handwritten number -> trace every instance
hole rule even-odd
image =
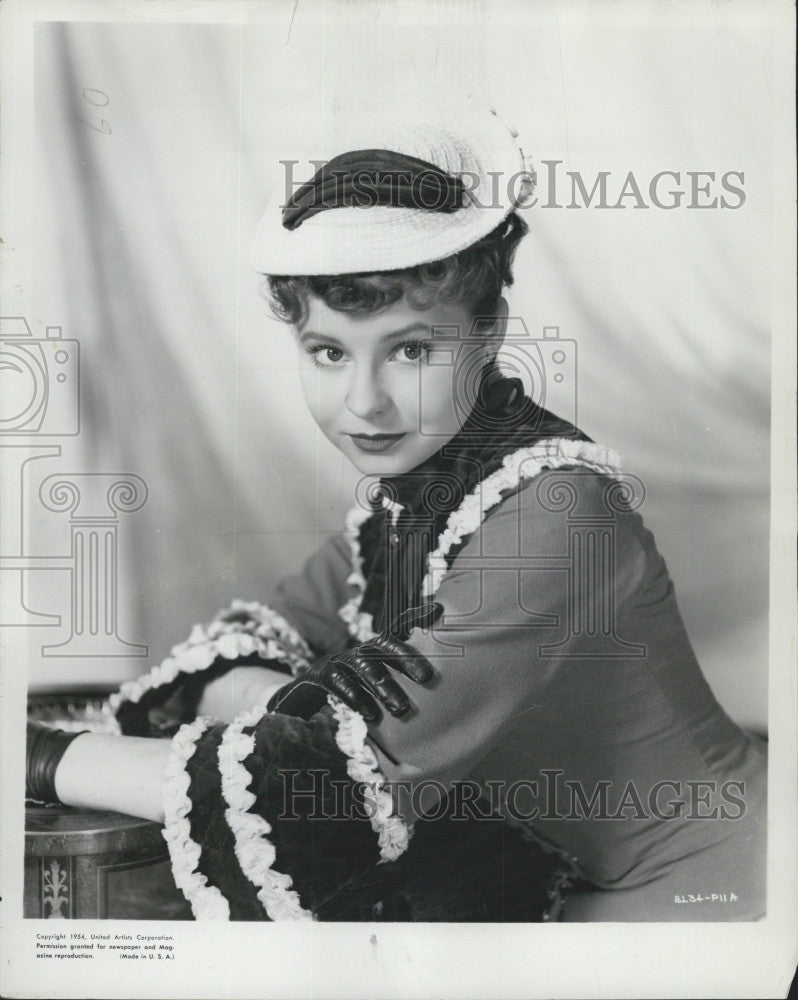
[[[90,128],[104,134],[111,134],[112,130],[109,124],[105,119],[101,119],[98,125],[95,125],[76,115],[77,120],[88,126]]]
[[[97,107],[106,107],[110,102],[110,100],[106,94],[100,90],[92,88],[84,88],[82,91],[82,97],[87,101]]]
[[[81,95],[84,101],[96,108],[106,108],[110,103],[110,98],[101,90],[94,88],[85,88],[81,91]],[[76,114],[75,117],[81,122],[93,130],[107,135],[111,134],[112,129],[108,121],[104,118],[100,119],[98,123],[94,123],[83,118]]]

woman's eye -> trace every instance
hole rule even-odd
[[[422,342],[413,342],[402,345],[397,349],[396,356],[400,362],[415,362],[427,360],[429,353],[429,349],[428,345]]]
[[[343,359],[344,355],[343,351],[339,348],[331,346],[317,345],[305,349],[311,360],[317,367],[330,367],[337,364]]]

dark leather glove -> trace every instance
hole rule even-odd
[[[26,768],[26,798],[49,804],[61,804],[56,794],[54,781],[57,767],[71,741],[89,730],[77,732],[65,732],[59,729],[54,729],[37,722],[27,722]]]
[[[364,644],[318,659],[294,681],[276,692],[268,703],[268,711],[309,718],[326,704],[329,693],[357,712],[370,724],[378,722],[382,715],[380,704],[398,718],[410,709],[411,704],[401,687],[391,676],[389,671],[394,670],[418,684],[428,683],[435,674],[428,661],[396,635],[409,633],[411,627],[428,627],[442,612],[441,604],[432,603],[408,610],[390,631]]]

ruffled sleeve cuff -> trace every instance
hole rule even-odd
[[[175,881],[190,903],[197,919],[244,920],[307,920],[343,886],[378,863],[398,857],[409,845],[410,831],[400,816],[392,814],[392,800],[371,749],[364,741],[366,729],[363,720],[336,702],[307,720],[268,712],[262,705],[242,714],[229,727],[203,718],[183,726],[173,739],[164,779],[165,838],[168,845]]]
[[[109,706],[116,715],[121,732],[126,735],[172,735],[180,725],[194,719],[206,684],[237,666],[264,665],[293,676],[307,668],[312,653],[302,636],[280,615],[266,605],[236,600],[206,625],[195,625],[187,641],[172,648],[170,655],[147,673],[124,684],[109,700]],[[162,720],[156,730],[151,724],[150,712],[157,707]]]

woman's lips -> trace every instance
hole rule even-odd
[[[400,434],[390,434],[360,435],[352,434],[348,435],[357,449],[366,453],[381,453],[387,451],[396,445],[406,434],[402,433]]]

